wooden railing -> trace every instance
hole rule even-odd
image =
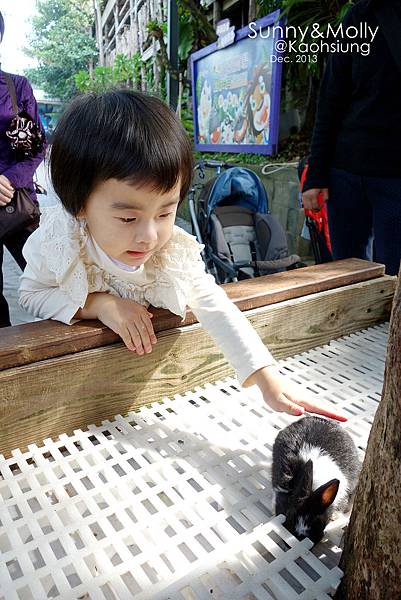
[[[128,351],[117,335],[98,321],[83,321],[70,326],[51,321],[43,321],[0,329],[0,453],[8,453],[14,448],[24,448],[49,436],[53,437],[132,410],[141,405],[183,392],[196,386],[232,374],[232,370],[208,334],[197,322],[193,314],[189,311],[184,321],[164,309],[152,309],[154,317],[152,321],[158,340],[150,355],[138,356]],[[389,319],[396,278],[384,275],[384,266],[356,259],[349,259],[268,276],[224,286],[228,295],[246,315],[267,346],[277,358],[292,355],[385,320]]]

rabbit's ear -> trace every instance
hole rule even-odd
[[[299,498],[305,498],[309,496],[312,492],[313,480],[313,464],[312,460],[308,460],[302,467],[296,484],[294,490],[294,495]]]
[[[314,507],[314,512],[317,514],[323,514],[329,507],[333,502],[337,494],[340,483],[338,479],[333,479],[318,488],[314,491],[311,497],[311,501]]]

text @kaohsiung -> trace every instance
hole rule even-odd
[[[372,27],[366,23],[361,23],[357,26],[346,26],[342,23],[336,26],[328,24],[324,30],[316,23],[306,26],[289,26],[273,25],[262,28],[252,21],[249,25],[250,32],[247,36],[252,39],[258,37],[265,39],[273,39],[274,56],[272,56],[272,61],[283,62],[288,62],[295,59],[299,62],[307,62],[306,56],[309,56],[308,62],[316,62],[318,53],[358,53],[365,57],[370,54],[371,46],[380,27]],[[303,60],[298,57],[304,55]]]

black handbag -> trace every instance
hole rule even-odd
[[[32,199],[28,190],[24,188],[20,188],[15,190],[12,200],[7,205],[0,207],[0,239],[19,231],[23,229],[34,231],[39,224],[40,212],[38,203]],[[13,104],[13,110],[16,115],[12,121],[11,126],[15,126],[16,119],[19,119],[22,113],[18,113],[18,106],[15,87],[12,79],[8,74],[2,73],[5,77]],[[33,152],[35,153],[39,144],[35,143]],[[8,135],[10,128],[6,133]],[[26,157],[28,155],[23,151]],[[21,139],[25,139],[22,135]],[[21,152],[21,147],[18,151]],[[27,150],[30,143],[28,143]]]
[[[40,212],[38,203],[33,201],[25,187],[15,190],[12,200],[7,205],[0,207],[0,239],[23,229],[34,231],[39,224]]]
[[[11,147],[15,154],[17,160],[23,160],[27,158],[33,157],[43,150],[45,140],[44,135],[38,125],[30,115],[25,111],[19,111],[15,86],[12,78],[8,73],[2,72],[7,85],[12,102],[14,116],[6,132],[6,136],[9,138]]]

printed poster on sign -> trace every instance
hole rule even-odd
[[[248,26],[236,32],[230,45],[219,49],[219,41],[228,38],[229,28],[225,20],[222,24],[219,40],[191,55],[195,148],[201,151],[232,152],[246,152],[266,154],[274,154],[277,150],[279,122],[281,79],[282,63],[278,58],[276,46],[282,32],[282,24],[279,20],[280,10],[275,12],[253,23],[252,29]]]

